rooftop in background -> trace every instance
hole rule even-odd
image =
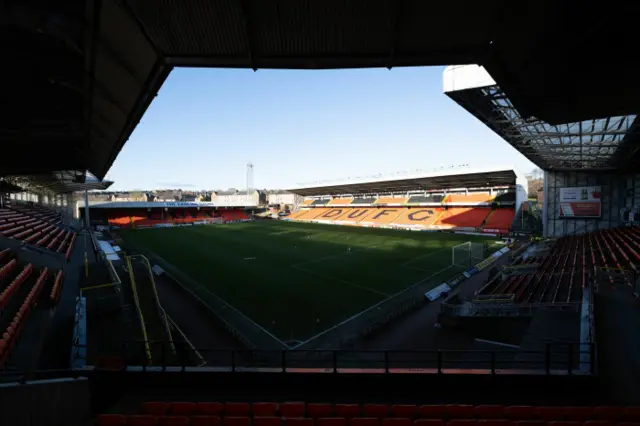
[[[639,119],[637,115],[629,115],[587,120],[558,125],[552,125],[542,120],[522,117],[509,98],[494,81],[484,68],[474,65],[448,67],[444,73],[444,91],[451,98],[503,138],[516,149],[541,168],[548,170],[600,170],[629,169],[635,167],[640,156],[640,147],[637,143],[640,139]]]
[[[483,169],[445,169],[441,171],[427,172],[419,172],[397,176],[387,176],[376,178],[357,178],[323,183],[319,182],[315,185],[309,185],[288,189],[287,191],[304,196],[376,193],[415,191],[437,189],[472,188],[513,185],[520,176],[514,169],[506,167]]]
[[[477,63],[484,64],[524,117],[535,115],[555,124],[640,111],[640,64],[632,53],[636,49],[634,1],[608,0],[605,11],[574,0],[478,1],[441,2],[372,0],[244,1],[203,0],[154,2],[130,0],[115,0],[68,2],[25,1],[4,3],[2,35],[7,42],[2,56],[6,64],[0,121],[0,137],[11,149],[11,154],[0,156],[0,170],[4,175],[49,173],[55,170],[89,170],[100,179],[104,177],[174,66],[242,68],[317,69],[443,65]],[[598,52],[606,56],[606,60],[590,59]]]

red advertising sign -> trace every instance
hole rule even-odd
[[[601,186],[593,187],[582,187],[560,188],[560,218],[597,218],[601,217]]]

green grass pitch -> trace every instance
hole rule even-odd
[[[204,226],[167,228],[119,231],[124,240],[155,253],[222,298],[283,341],[304,340],[419,282],[433,288],[466,268],[452,267],[452,247],[463,242],[496,242],[495,238],[444,233],[430,233],[277,221]],[[490,243],[491,251],[500,247]]]

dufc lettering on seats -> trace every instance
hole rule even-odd
[[[423,221],[429,218],[433,215],[433,210],[419,210],[412,213],[411,213],[407,216],[409,220],[414,221]],[[415,216],[422,213],[426,214],[423,216],[419,217]]]
[[[323,217],[329,218],[333,217],[336,217],[342,214],[342,209],[332,209],[321,216]]]
[[[397,212],[397,209],[385,209],[381,211],[372,218],[374,220],[382,216],[385,216],[391,214],[389,213],[393,213]]]

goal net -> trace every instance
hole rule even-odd
[[[452,266],[456,266],[468,268],[477,263],[484,260],[486,247],[484,243],[466,242],[452,247]]]

